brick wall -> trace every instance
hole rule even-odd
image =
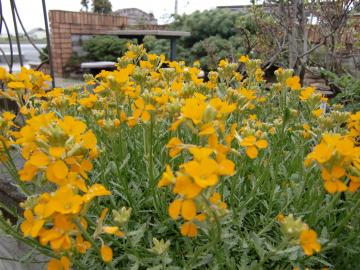
[[[100,35],[111,30],[123,29],[127,24],[127,18],[125,17],[113,15],[107,15],[83,12],[74,12],[55,10],[49,10],[49,17],[51,29],[51,44],[53,64],[56,76],[63,77],[64,75],[64,67],[70,59],[72,54],[72,42],[71,38],[72,34],[77,34]]]

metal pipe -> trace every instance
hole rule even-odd
[[[170,60],[173,61],[175,60],[176,54],[176,40],[177,39],[174,38],[170,39]]]
[[[43,11],[45,26],[46,35],[47,43],[48,55],[50,71],[50,74],[52,78],[52,87],[55,88],[55,78],[53,64],[52,57],[52,53],[50,41],[50,37],[48,21],[46,5],[45,0],[42,0]]]
[[[19,33],[18,32],[16,19],[14,5],[15,7],[14,0],[10,0],[12,15],[13,19],[14,27],[16,38],[17,45],[19,56],[20,65],[23,66],[23,62],[21,48],[19,37]]]

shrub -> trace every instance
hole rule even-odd
[[[329,81],[330,86],[338,90],[336,97],[332,101],[332,103],[340,103],[344,105],[348,111],[356,112],[360,110],[360,79],[357,79],[350,75],[337,75],[329,71],[324,70],[320,73]]]
[[[89,61],[116,61],[119,56],[123,54],[126,50],[126,45],[128,41],[124,39],[120,39],[116,37],[108,36],[96,36],[84,42],[83,48],[87,54],[86,53],[85,59]]]

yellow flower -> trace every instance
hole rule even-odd
[[[101,248],[101,252],[102,260],[106,263],[107,263],[111,262],[113,257],[113,253],[112,249],[108,246],[104,244],[102,244]]]
[[[98,99],[96,95],[92,94],[91,93],[88,97],[80,99],[79,102],[80,105],[86,108],[92,108],[97,101]]]
[[[311,87],[306,87],[305,89],[300,92],[300,94],[299,98],[303,101],[308,100],[311,95],[315,92],[315,88]]]
[[[257,82],[261,82],[263,79],[264,72],[261,68],[257,68],[255,72],[255,78]]]
[[[34,177],[38,171],[38,168],[35,166],[29,163],[25,163],[24,167],[20,170],[19,171],[19,176],[21,181],[31,181]]]
[[[323,110],[320,108],[316,110],[314,110],[310,113],[313,113],[311,114],[317,117],[319,117],[322,113],[323,115]]]
[[[181,234],[184,236],[192,237],[196,237],[197,233],[197,228],[195,224],[191,222],[187,222],[183,224],[182,223],[181,230]]]
[[[33,153],[28,162],[28,163],[37,167],[42,167],[48,165],[50,161],[49,160],[48,156],[42,152],[40,151],[36,151],[38,152]]]
[[[87,193],[83,196],[85,202],[87,202],[91,200],[95,197],[102,196],[106,196],[111,195],[111,192],[106,189],[103,185],[99,184],[94,184],[89,188]]]
[[[314,251],[319,252],[320,252],[321,247],[318,241],[317,240],[317,235],[315,231],[310,229],[306,230],[304,230],[301,232],[300,239],[300,243],[303,249],[305,254],[309,256],[313,255]]]
[[[247,63],[249,61],[249,57],[246,55],[242,55],[241,57],[240,55],[239,61],[242,63]]]
[[[0,67],[0,80],[2,81],[6,79],[6,77],[7,71],[2,67]]]
[[[209,103],[210,103],[211,107],[213,107],[217,112],[216,118],[221,119],[223,118],[236,109],[236,104],[228,104],[227,102],[223,101],[219,98],[212,98]]]
[[[227,66],[228,65],[228,61],[223,59],[221,60],[220,61],[218,65],[220,68],[223,68]]]
[[[184,117],[187,118],[191,119],[195,125],[199,124],[201,122],[204,112],[206,108],[205,97],[201,95],[199,95],[195,98],[190,98],[185,100],[185,105],[181,108],[181,112]]]
[[[50,147],[49,150],[49,154],[54,157],[57,158],[61,158],[65,152],[66,149],[63,147]]]
[[[52,249],[56,251],[63,250],[67,250],[71,248],[72,244],[70,234],[75,230],[76,226],[70,221],[70,217],[58,214],[54,218],[54,226],[50,229],[46,229],[42,230],[39,234],[40,242],[41,244],[45,245],[49,242]]]
[[[10,82],[6,85],[10,88],[17,89],[22,89],[26,88],[25,84],[23,82],[17,81],[12,81],[14,82]]]
[[[175,187],[174,185],[173,191],[175,194],[179,194],[185,197],[190,199],[196,197],[202,191],[202,187],[201,187],[190,179],[190,177],[181,174],[176,177]]]
[[[212,204],[220,209],[225,209],[227,208],[227,204],[226,203],[221,201],[221,196],[218,192],[214,192],[214,193],[209,199],[209,200]]]
[[[121,231],[120,232],[119,227],[115,226],[102,226],[102,232],[104,233],[111,234],[115,235],[119,237],[124,237],[125,234]]]
[[[324,163],[328,161],[332,156],[334,152],[334,149],[328,145],[325,144],[325,143],[321,143],[317,145],[316,145],[313,150],[307,157],[305,161],[305,164],[308,164],[310,160],[315,160],[320,163]]]
[[[36,215],[46,218],[50,216],[55,213],[68,214],[76,214],[80,212],[83,202],[83,198],[79,195],[73,193],[72,189],[68,186],[61,187],[55,192],[53,194],[43,193],[40,197],[37,204],[34,209]]]
[[[218,177],[216,173],[218,169],[218,165],[215,160],[208,158],[204,158],[199,162],[194,160],[183,164],[182,167],[185,173],[186,173],[193,178],[195,183],[199,186],[203,188],[216,185],[218,181]]]
[[[179,154],[182,150],[183,148],[183,144],[181,140],[176,137],[172,137],[166,146],[166,148],[168,148],[170,149],[169,153],[170,157],[174,157]]]
[[[292,76],[294,77],[291,77],[287,79],[286,80],[286,85],[292,89],[293,90],[299,90],[301,87],[300,81],[300,77],[296,76]]]
[[[204,159],[209,158],[209,156],[213,153],[213,149],[205,147],[193,147],[189,148],[189,151],[193,156],[196,161],[200,161]]]
[[[47,270],[69,270],[71,265],[70,261],[67,257],[63,256],[60,259],[60,260],[53,258],[49,261]]]
[[[88,249],[91,248],[91,243],[87,241],[84,241],[83,236],[82,238],[81,234],[78,234],[76,237],[76,248],[80,253],[85,254]]]
[[[250,90],[242,88],[242,89],[237,90],[239,94],[243,96],[248,100],[252,100],[256,99],[256,97],[255,90]]]
[[[82,143],[83,147],[87,149],[92,150],[96,148],[97,141],[96,137],[92,131],[90,130],[83,134],[82,139]]]
[[[20,227],[25,237],[30,236],[34,238],[38,236],[38,234],[45,222],[43,219],[40,219],[33,215],[32,211],[30,209],[26,209],[24,212],[24,216],[25,220],[22,223]]]
[[[266,140],[260,139],[262,140],[257,140],[255,136],[251,135],[246,137],[240,142],[240,145],[246,147],[246,153],[249,158],[253,159],[257,157],[258,156],[258,152],[257,148],[263,149],[268,147],[268,143]]]
[[[331,171],[330,174],[326,169],[322,170],[322,178],[324,179],[325,183],[324,182],[324,187],[329,193],[342,192],[347,190],[347,187],[342,181],[338,180],[346,175],[345,171],[342,167],[338,166],[334,166]]]
[[[9,112],[3,112],[2,117],[7,121],[11,121],[17,116]]]
[[[177,219],[180,214],[186,220],[192,220],[196,215],[196,207],[194,201],[190,199],[183,200],[179,199],[177,199],[172,202],[169,206],[168,210],[169,214],[172,219]]]
[[[47,167],[46,174],[48,180],[50,181],[58,184],[61,185],[67,176],[69,171],[69,170],[66,164],[61,160],[57,160],[56,162],[51,164]]]
[[[149,112],[155,110],[155,107],[151,105],[145,105],[144,99],[140,97],[140,98],[137,99],[134,104],[135,104],[134,109],[135,109],[133,117],[137,120],[140,116],[143,122],[147,122],[150,120],[151,116]]]
[[[81,135],[86,129],[86,124],[81,121],[75,119],[74,117],[70,116],[64,116],[64,117],[63,121],[59,121],[58,125],[59,125],[60,129],[61,127],[65,133],[72,136],[77,137]]]
[[[353,176],[349,176],[350,180],[351,180],[348,188],[348,191],[352,192],[356,192],[360,187],[360,177]]]
[[[169,184],[174,183],[175,183],[175,177],[169,165],[166,165],[166,170],[163,174],[161,179],[160,179],[158,183],[158,187],[168,186]]]

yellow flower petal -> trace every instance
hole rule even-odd
[[[261,149],[269,147],[268,146],[268,142],[265,140],[260,140],[256,142],[256,146]]]
[[[106,263],[108,263],[112,261],[113,255],[112,249],[108,246],[103,244],[101,247],[101,252],[102,260]]]
[[[150,120],[151,116],[149,112],[145,111],[143,111],[141,117],[144,122],[148,122]]]
[[[245,146],[245,147],[254,145],[256,142],[256,137],[252,135],[250,136],[248,136],[243,139],[240,144],[241,146]]]
[[[194,202],[192,201],[194,200],[184,200],[182,204],[181,213],[182,217],[186,220],[192,220],[196,215],[196,207]]]
[[[92,149],[96,147],[97,140],[96,137],[93,132],[89,130],[83,136],[83,147],[85,147],[87,149]]]
[[[61,158],[65,151],[65,148],[63,147],[51,147],[49,150],[50,155],[56,158]]]
[[[182,204],[182,200],[178,199],[176,199],[169,205],[168,212],[171,218],[175,220],[176,219],[177,219],[180,213],[181,208]]]
[[[36,151],[31,157],[29,161],[29,163],[35,166],[40,167],[45,166],[49,164],[49,159],[47,155],[40,151]]]
[[[54,176],[58,179],[65,179],[68,174],[68,168],[65,163],[61,160],[57,160],[53,165],[52,169]]]
[[[258,151],[256,147],[254,146],[249,146],[248,148],[247,146],[246,152],[247,156],[252,159],[255,159],[257,157],[258,153]]]
[[[181,229],[181,233],[183,236],[194,237],[197,235],[197,229],[196,225],[190,222],[185,222],[187,223],[182,224]]]

